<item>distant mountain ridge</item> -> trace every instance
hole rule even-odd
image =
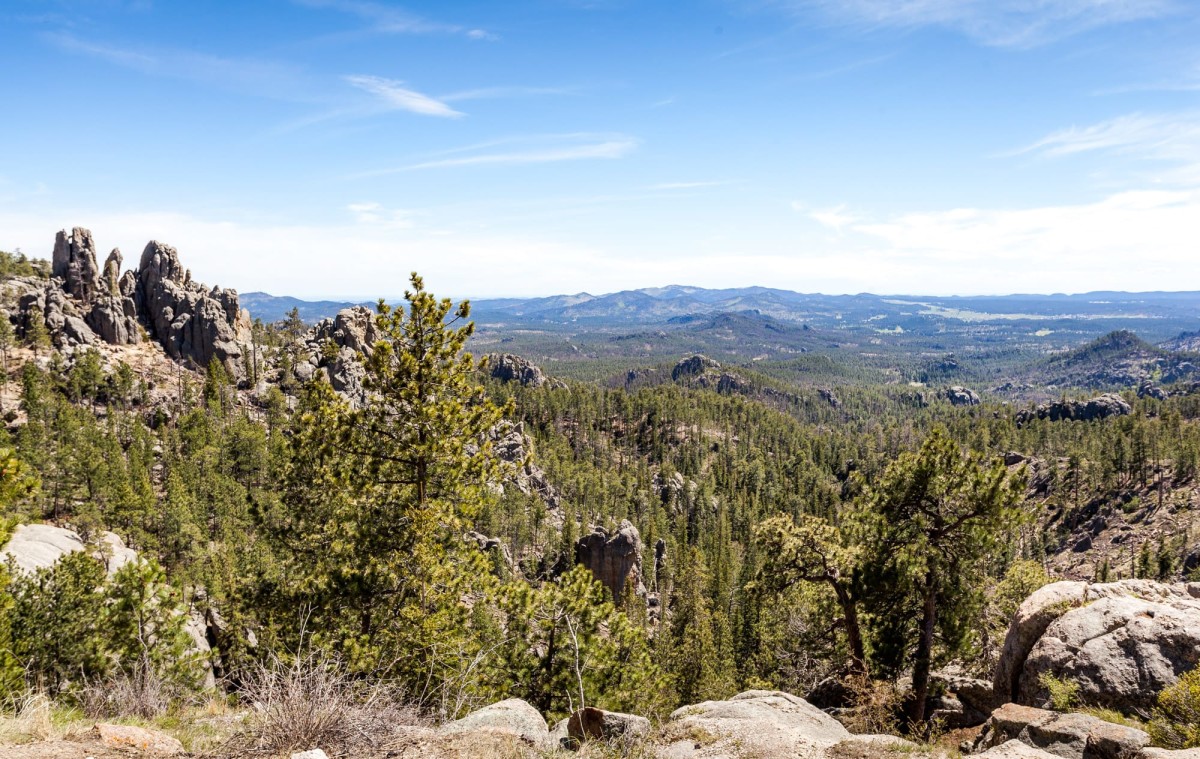
[[[1008,330],[1051,333],[1080,330],[1093,338],[1114,330],[1133,329],[1151,342],[1164,342],[1200,328],[1200,292],[1165,292],[1127,293],[1107,291],[1072,295],[926,296],[803,293],[766,287],[712,289],[682,285],[666,285],[595,295],[587,292],[528,298],[489,298],[472,300],[473,316],[480,325],[520,325],[535,328],[680,324],[680,320],[722,314],[756,314],[782,323],[841,330],[854,327],[866,332],[936,334],[949,323],[963,325],[996,325]],[[253,316],[269,322],[283,318],[294,307],[304,321],[312,323],[357,303],[333,300],[311,301],[259,292],[242,294],[241,301]]]

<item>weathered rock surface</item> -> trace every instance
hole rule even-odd
[[[19,570],[30,573],[52,566],[65,555],[87,549],[86,545],[78,534],[71,530],[47,524],[26,524],[17,526],[8,542],[0,552],[0,557],[11,557]],[[109,577],[126,564],[137,559],[137,552],[125,546],[120,537],[109,531],[101,535],[101,544],[95,554],[105,562]]]
[[[69,235],[65,230],[58,231],[52,255],[52,275],[62,279],[64,291],[86,305],[90,304],[100,288],[100,271],[97,265],[93,236],[89,230],[76,226]]]
[[[1018,424],[1023,424],[1036,419],[1047,419],[1053,422],[1065,420],[1093,421],[1132,413],[1132,407],[1120,395],[1109,393],[1086,400],[1057,401],[1049,404],[1040,404],[1034,408],[1023,410],[1017,413],[1015,419]]]
[[[510,466],[512,473],[511,483],[525,496],[536,495],[544,502],[549,510],[556,525],[561,526],[562,495],[549,480],[544,470],[537,465],[529,454],[534,441],[525,433],[523,423],[515,423],[505,420],[496,425],[490,434],[494,450],[501,461]]]
[[[1112,723],[1085,714],[1066,714],[1015,704],[1006,704],[992,714],[975,743],[975,750],[991,748],[1015,740],[1044,750],[1053,755],[1070,759],[1136,759],[1149,743],[1149,736],[1141,730]]]
[[[326,753],[321,749],[317,748],[292,754],[290,759],[329,759]]]
[[[123,259],[119,250],[115,248],[106,259],[98,290],[86,318],[87,323],[104,342],[116,345],[137,344],[141,338],[141,330],[139,326],[136,303],[133,297],[136,280],[132,274],[128,279],[122,279],[121,270]],[[123,288],[129,288],[127,293]]]
[[[478,731],[498,733],[511,735],[538,746],[546,745],[549,740],[549,729],[542,715],[530,704],[520,699],[513,698],[480,709],[442,727],[442,733],[453,734]]]
[[[1059,759],[1059,755],[1049,753],[1041,749],[1030,746],[1018,740],[1013,739],[978,754],[972,754],[972,756],[989,757],[993,759]]]
[[[1200,759],[1200,748],[1173,750],[1153,747],[1143,749],[1140,755],[1140,759]]]
[[[521,385],[535,388],[549,385],[553,388],[566,388],[565,383],[560,380],[549,378],[545,375],[541,368],[524,358],[510,354],[490,354],[486,357],[488,374],[493,378],[505,382],[516,382]]]
[[[607,711],[592,707],[586,707],[573,713],[567,720],[567,736],[578,741],[591,740],[601,740],[612,741],[617,740],[632,741],[647,737],[652,729],[649,719],[641,716]]]
[[[363,386],[365,376],[364,357],[368,354],[379,336],[374,313],[363,305],[340,310],[332,319],[324,319],[316,324],[304,338],[304,348],[300,351],[301,359],[293,369],[297,377],[302,383],[312,378],[317,371],[323,372],[333,388],[354,403],[363,403],[366,399],[366,392]]]
[[[631,582],[638,596],[645,596],[646,590],[642,579],[641,562],[641,545],[640,536],[635,526],[627,520],[623,520],[615,533],[611,534],[601,527],[595,527],[592,533],[579,539],[576,545],[576,561],[590,569],[593,574],[612,594],[615,600],[621,599],[627,582]]]
[[[190,273],[184,269],[174,248],[152,240],[143,250],[138,270],[135,297],[138,311],[145,321],[150,336],[161,344],[172,358],[189,361],[202,369],[215,359],[221,362],[232,377],[239,378],[244,374],[241,342],[249,342],[249,317],[239,306],[237,294],[233,290],[213,288],[209,290],[203,285],[192,281]]]
[[[1180,675],[1200,664],[1200,584],[1164,584],[1146,580],[1126,580],[1113,583],[1057,582],[1039,589],[1021,604],[1009,628],[993,684],[996,694],[1025,705],[1044,706],[1048,696],[1038,679],[1043,672],[1078,683],[1081,702],[1147,716],[1159,692],[1177,681]]]
[[[101,723],[94,726],[94,732],[101,744],[109,748],[131,750],[157,755],[168,756],[184,754],[184,746],[175,738],[156,730],[127,725],[118,725]]]
[[[677,382],[681,380],[702,375],[711,370],[720,371],[721,363],[702,355],[698,354],[679,361],[672,370],[671,379]]]
[[[671,716],[666,734],[684,736],[691,734],[712,736],[714,740],[701,742],[690,738],[681,738],[666,748],[661,755],[683,759],[687,757],[706,757],[774,756],[813,759],[826,756],[831,747],[854,738],[839,722],[802,699],[788,693],[767,691],[747,691],[724,701],[708,701],[676,710]]]
[[[947,388],[942,395],[954,406],[970,406],[979,405],[981,401],[977,393],[971,389],[961,386],[954,386]]]

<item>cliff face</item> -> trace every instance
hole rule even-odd
[[[153,240],[145,247],[136,270],[121,271],[123,259],[119,250],[112,250],[102,268],[98,265],[92,232],[77,226],[69,233],[65,230],[58,232],[52,256],[52,276],[49,282],[28,283],[27,291],[20,299],[16,325],[25,334],[40,320],[55,347],[64,348],[95,344],[132,345],[147,337],[160,344],[171,357],[202,369],[214,359],[220,361],[236,380],[245,374],[242,357],[251,336],[249,314],[240,308],[237,292],[194,283],[174,248]]]

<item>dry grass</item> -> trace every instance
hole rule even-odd
[[[147,662],[141,662],[131,673],[117,672],[97,682],[87,684],[79,694],[80,705],[85,715],[94,719],[116,719],[130,717],[152,719],[162,716],[175,706],[181,705],[187,695],[183,690],[169,683]]]
[[[420,721],[416,712],[405,704],[387,684],[352,677],[340,662],[324,654],[313,652],[286,662],[278,658],[259,665],[249,673],[238,695],[249,711],[240,730],[227,742],[220,753],[229,756],[268,755],[321,748],[331,755],[358,756],[385,742],[398,727],[415,725]]]

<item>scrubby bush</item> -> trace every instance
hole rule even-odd
[[[1172,749],[1179,749],[1200,747],[1200,667],[1182,676],[1178,682],[1160,693],[1157,707],[1154,711],[1148,730],[1155,745]]]

